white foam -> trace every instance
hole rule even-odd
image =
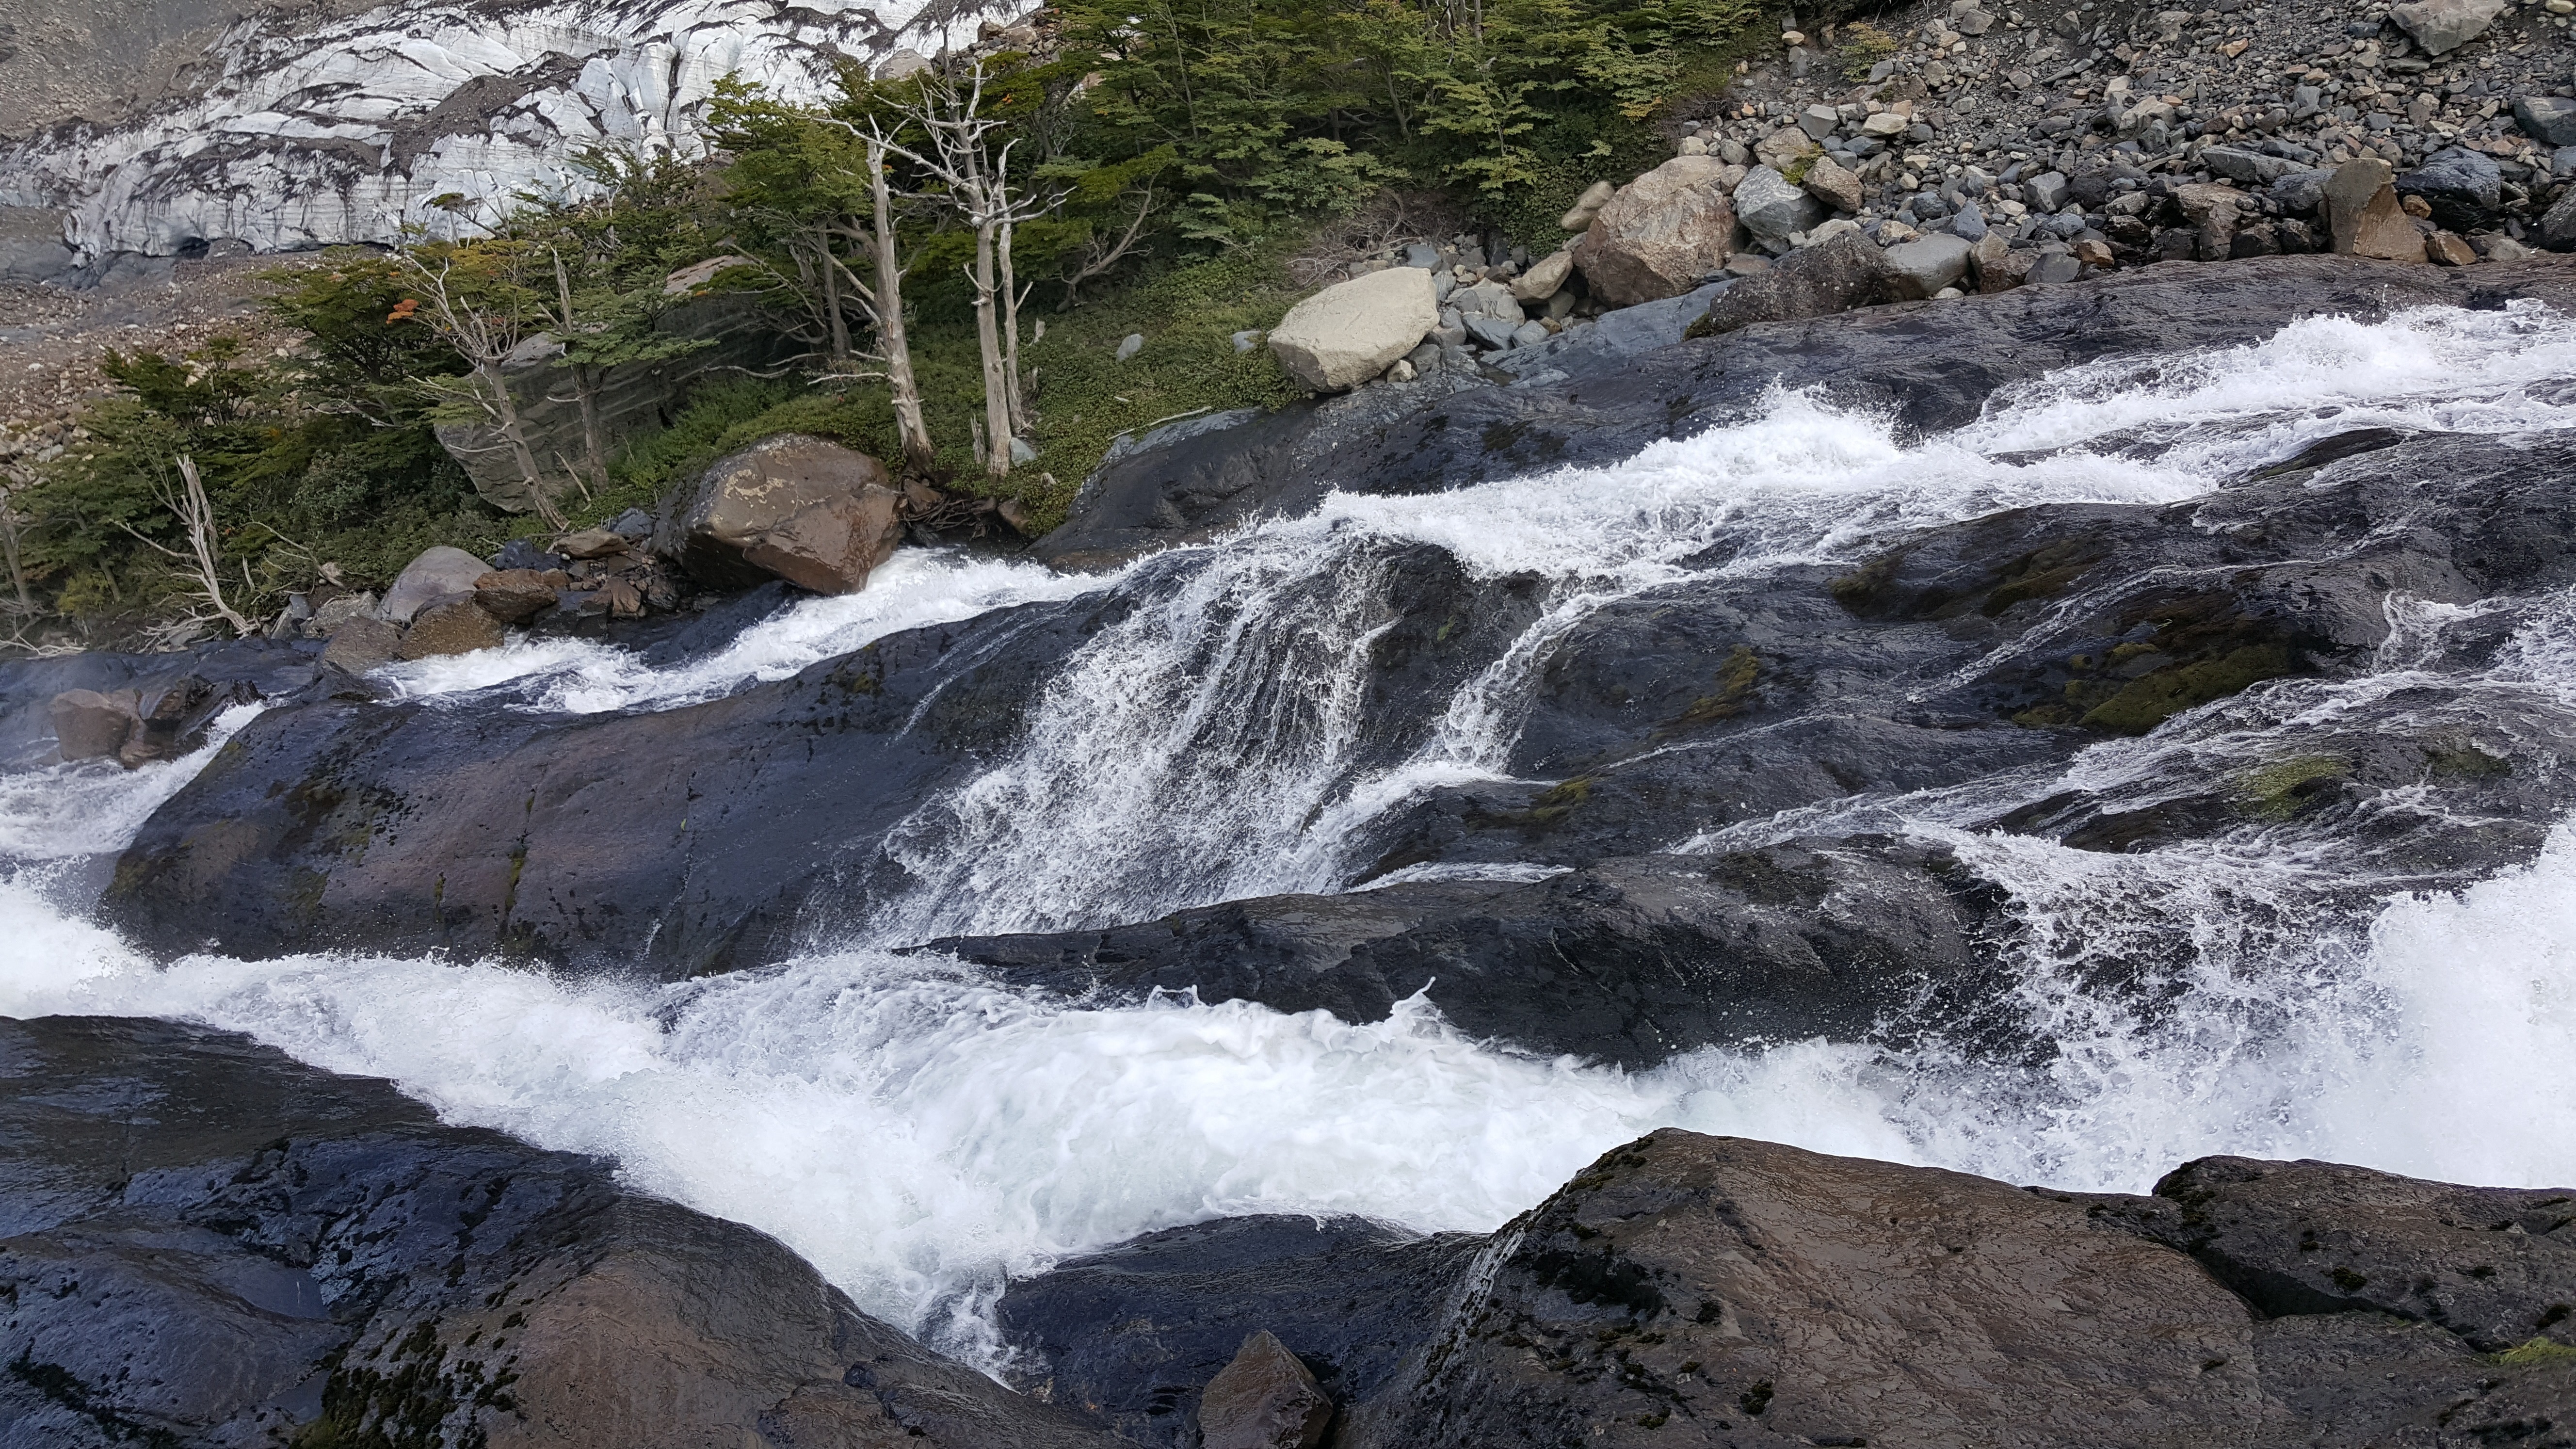
[[[1103,577],[1057,573],[1039,565],[943,549],[903,549],[872,573],[866,588],[856,594],[801,599],[745,629],[726,646],[672,667],[654,668],[633,651],[588,640],[524,637],[496,649],[388,666],[376,676],[407,697],[456,696],[515,684],[509,701],[521,707],[577,713],[673,708],[714,698],[751,683],[786,678],[816,663],[857,650],[886,635],[1031,602],[1067,598],[1104,586]]]
[[[207,743],[187,756],[126,769],[109,760],[61,762],[28,771],[0,774],[0,862],[50,861],[122,851],[153,811],[195,777],[225,740],[266,707],[255,703],[223,709],[209,725]]]
[[[1697,576],[1760,576],[1791,565],[1848,563],[1904,530],[2036,504],[2184,502],[2330,433],[2368,424],[2495,432],[2576,426],[2576,411],[2531,396],[2533,385],[2576,372],[2576,323],[2520,302],[2500,312],[2419,309],[2378,324],[2311,318],[2259,344],[2155,362],[2115,360],[2055,373],[2001,397],[1975,425],[1908,442],[1890,420],[1833,409],[1808,393],[1775,391],[1745,422],[1651,445],[1631,460],[1413,496],[1331,495],[1311,517],[1267,522],[1127,576],[1135,608],[1088,640],[1046,689],[1019,752],[908,819],[890,847],[917,885],[877,918],[904,936],[1094,926],[1230,898],[1341,887],[1365,864],[1342,855],[1371,819],[1436,785],[1503,777],[1531,691],[1559,641],[1602,606]],[[1436,545],[1477,576],[1532,575],[1540,582],[1541,615],[1410,742],[1356,733],[1375,674],[1369,651],[1401,611],[1393,564],[1412,545]],[[2150,425],[2173,445],[2129,458],[2138,429]]]

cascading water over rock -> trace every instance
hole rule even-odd
[[[638,1184],[777,1233],[875,1312],[992,1361],[988,1308],[1005,1277],[1155,1228],[1248,1211],[1366,1214],[1420,1229],[1491,1229],[1606,1148],[1663,1124],[2075,1187],[2131,1188],[2190,1154],[2316,1155],[2464,1181],[2539,1184],[2575,1171],[2576,1108],[2540,1089],[2576,1046],[2576,976],[2560,946],[2576,883],[2560,742],[2576,736],[2576,587],[2543,537],[2548,488],[2511,478],[2561,466],[2575,431],[2576,325],[2521,306],[2302,323],[2241,349],[2072,369],[1998,395],[1975,423],[1924,437],[1791,391],[1735,425],[1653,446],[1627,462],[1405,498],[1352,494],[1094,579],[924,558],[851,599],[799,603],[715,650],[660,666],[595,645],[530,647],[391,675],[397,702],[272,710],[205,755],[120,776],[64,765],[15,779],[0,1011],[173,1015],[245,1030],[322,1066],[387,1074],[450,1117],[618,1157]],[[662,986],[597,972],[281,944],[258,959],[181,948],[165,970],[93,923],[63,857],[110,849],[167,796],[126,871],[214,800],[255,831],[268,770],[292,764],[287,729],[490,734],[507,752],[746,720],[791,698],[812,751],[863,735],[911,749],[900,789],[852,765],[824,859],[777,860],[771,875],[811,887],[766,969]],[[1121,987],[1123,964],[1080,954],[1107,929],[1230,902],[1311,945],[1366,909],[1416,931],[1439,890],[1599,893],[1642,860],[1802,919],[1872,919],[1838,882],[1905,868],[1961,900],[1975,982],[1889,981],[1891,1007],[1866,1030],[1672,1042],[1625,1070],[1472,1038],[1443,1016],[1444,969],[1376,1021]],[[403,817],[327,888],[406,858],[463,766],[401,784]],[[570,888],[535,826],[517,822],[527,901]],[[32,803],[66,787],[99,792],[82,840]],[[960,958],[1035,961],[1040,946],[1088,974],[1031,981]]]

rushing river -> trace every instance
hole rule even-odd
[[[917,626],[1096,589],[1126,589],[1135,604],[1063,661],[1017,750],[914,812],[885,844],[912,882],[857,938],[775,969],[663,988],[568,982],[496,964],[351,956],[149,963],[86,918],[97,869],[206,758],[150,766],[60,765],[0,778],[0,1014],[87,1012],[184,1018],[244,1031],[322,1067],[388,1077],[450,1118],[618,1158],[637,1184],[777,1234],[878,1314],[968,1353],[990,1349],[985,1308],[1007,1277],[1158,1227],[1252,1210],[1365,1214],[1425,1229],[1491,1229],[1616,1143],[1665,1124],[2074,1187],[2139,1191],[2182,1159],[2213,1152],[2323,1157],[2449,1180],[2534,1185],[2576,1178],[2576,823],[2561,826],[2534,861],[2482,880],[2423,880],[2335,839],[2255,826],[2187,845],[2108,855],[1976,825],[2072,786],[2147,802],[2391,702],[2467,726],[2506,715],[2576,732],[2576,599],[2545,595],[2465,608],[2392,602],[2389,639],[2359,678],[2277,681],[2051,765],[1914,796],[1860,798],[1668,841],[1679,852],[1735,850],[1823,830],[1878,829],[1941,842],[2011,899],[2020,1010],[2055,1050],[2003,1064],[1925,1044],[1808,1041],[1692,1054],[1639,1074],[1531,1057],[1466,1039],[1418,1001],[1375,1026],[1183,998],[1108,1009],[1014,994],[950,963],[887,949],[940,935],[1106,924],[1254,894],[1348,889],[1360,827],[1436,784],[1503,778],[1531,681],[1558,639],[1604,605],[1683,580],[1854,560],[1901,531],[2035,504],[2185,502],[2328,435],[2367,426],[2507,435],[2576,427],[2547,384],[2576,378],[2576,325],[2523,310],[2299,323],[2265,344],[2198,357],[2088,366],[1996,398],[1972,426],[1924,440],[1790,394],[1739,425],[1653,446],[1629,462],[1407,498],[1332,496],[1319,511],[1088,579],[932,552],[902,555],[860,596],[797,603],[712,653],[664,667],[598,644],[547,640],[391,670],[394,687],[452,709],[588,713],[682,708]],[[1390,766],[1355,747],[1368,641],[1388,624],[1376,575],[1394,545],[1437,545],[1473,574],[1541,579],[1537,617]],[[2155,990],[2100,990],[2099,961],[2152,959]],[[2464,670],[2445,633],[2474,627],[2502,640]]]

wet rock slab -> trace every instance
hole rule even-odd
[[[49,1446],[460,1443],[642,1449],[710,1444],[1110,1446],[1111,1438],[931,1354],[865,1314],[774,1239],[623,1188],[605,1160],[536,1149],[489,1130],[449,1127],[381,1081],[322,1073],[233,1034],[123,1018],[0,1019],[0,1293],[0,1442]]]
[[[2066,1193],[1668,1129],[1612,1151],[1471,1253],[1453,1250],[1444,1292],[1407,1287],[1396,1318],[1373,1316],[1372,1333],[1408,1340],[1401,1369],[1342,1406],[1333,1442],[1348,1449],[1527,1449],[1581,1442],[1624,1446],[2017,1445],[2072,1449],[2343,1445],[2427,1449],[2576,1443],[2576,1331],[2567,1320],[2568,1264],[2576,1258],[2576,1193],[2459,1188],[2326,1164],[2207,1159],[2179,1168],[2149,1198]],[[1101,1291],[1106,1263],[1155,1261],[1154,1238],[1013,1287],[1002,1312],[1038,1365],[1078,1363],[1087,1403],[1121,1403],[1225,1358],[1090,1354],[1086,1330],[1192,1323],[1200,1302],[1226,1325],[1264,1322],[1263,1291],[1276,1293],[1272,1332],[1309,1362],[1334,1360],[1331,1338],[1298,1310],[1314,1296],[1263,1220],[1247,1220],[1240,1272],[1212,1263],[1127,1291]],[[1316,1283],[1334,1283],[1339,1242],[1309,1248]],[[2337,1269],[2395,1290],[2337,1289]],[[2429,1274],[2438,1286],[2410,1302],[2403,1287]]]

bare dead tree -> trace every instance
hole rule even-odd
[[[501,439],[534,502],[535,510],[553,526],[561,526],[560,514],[553,507],[501,365],[523,342],[524,314],[520,307],[483,305],[460,293],[452,257],[441,251],[433,261],[408,248],[395,253],[421,293],[424,306],[416,313],[471,367],[470,384],[462,391]]]
[[[1057,310],[1068,311],[1081,304],[1077,292],[1085,282],[1105,274],[1135,249],[1143,235],[1145,224],[1155,209],[1157,198],[1150,180],[1142,186],[1136,213],[1124,231],[1113,239],[1101,233],[1087,238],[1071,269],[1057,277],[1066,290]]]
[[[977,249],[965,272],[974,289],[978,339],[985,384],[986,471],[994,479],[1006,478],[1012,463],[1011,442],[1028,430],[1029,418],[1019,365],[1018,307],[1024,296],[1015,287],[1010,251],[1014,225],[1043,216],[1061,202],[1061,195],[1040,196],[1021,189],[1010,176],[1013,139],[994,146],[994,134],[1007,124],[980,113],[986,77],[979,62],[971,71],[965,91],[944,80],[924,83],[919,103],[902,111],[929,139],[929,155],[891,143],[885,149],[914,163],[943,189],[938,199],[956,211],[974,232]]]
[[[164,482],[155,483],[158,501],[178,519],[187,535],[188,547],[185,551],[169,547],[120,522],[118,526],[134,538],[176,562],[189,575],[199,597],[211,613],[192,613],[182,624],[194,624],[219,619],[230,626],[240,638],[256,633],[256,626],[229,605],[225,597],[219,571],[220,553],[215,512],[192,457],[182,454],[175,460],[183,485],[174,491]]]

